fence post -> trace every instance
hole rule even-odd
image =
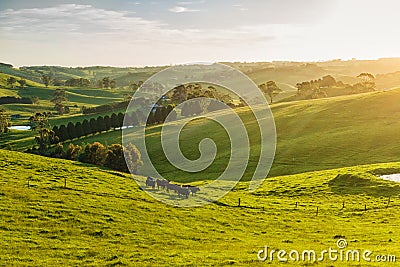
[[[386,208],[388,208],[390,203],[390,197],[388,197],[387,205]]]
[[[365,211],[367,211],[367,205],[365,203],[364,210]]]
[[[345,201],[343,201],[342,205],[342,209],[346,208],[345,207]]]
[[[242,199],[238,198],[238,206],[242,205],[241,204],[241,200]]]
[[[317,207],[316,212],[316,216],[318,216],[319,207]]]
[[[64,188],[68,187],[66,186],[67,184],[67,180],[65,176],[64,179]]]

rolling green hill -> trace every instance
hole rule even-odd
[[[400,172],[400,163],[395,163],[361,166],[280,177],[266,180],[261,188],[252,194],[246,191],[248,183],[242,182],[231,192],[218,202],[197,208],[175,208],[156,201],[140,190],[132,178],[127,175],[74,162],[41,157],[22,153],[0,150],[0,254],[1,264],[5,266],[61,266],[91,265],[114,266],[224,266],[229,265],[250,266],[264,266],[269,263],[277,264],[277,260],[262,262],[257,261],[257,252],[266,245],[271,249],[302,250],[311,249],[319,252],[330,247],[335,249],[337,238],[345,238],[348,242],[348,249],[370,249],[374,255],[396,255],[400,238],[397,230],[400,220],[396,213],[400,205],[400,185],[376,178],[374,174]],[[290,261],[290,265],[313,266],[317,264]],[[383,266],[379,262],[362,262],[362,266]],[[360,266],[360,262],[346,262],[347,266]],[[326,261],[318,264],[340,264]],[[390,195],[390,204],[387,209],[387,200]],[[239,197],[241,201],[241,207],[237,207]],[[64,189],[65,178],[68,184]]]
[[[275,176],[356,165],[360,164],[396,161],[400,159],[400,145],[398,137],[400,130],[400,89],[395,90],[323,99],[301,101],[273,104],[272,108],[277,130],[277,150],[270,176]],[[217,159],[207,172],[206,176],[202,173],[195,174],[190,176],[176,169],[168,163],[162,152],[160,144],[160,126],[153,126],[148,129],[147,136],[149,153],[154,158],[153,162],[164,175],[173,180],[180,181],[214,179],[209,173],[218,174],[223,170],[229,156],[230,148],[226,134],[216,123],[208,120],[198,120],[184,128],[181,134],[181,145],[183,153],[193,159],[199,157],[198,144],[203,138],[210,137],[215,141],[219,149]],[[247,108],[236,109],[246,124],[251,142],[251,152],[249,164],[244,179],[250,179],[258,160],[257,143],[258,135],[257,126],[252,115]],[[121,142],[121,131],[111,131],[102,134],[76,140],[72,143],[92,142],[97,141],[109,144]],[[223,115],[225,111],[221,111],[218,115]],[[132,128],[132,136],[136,134]]]

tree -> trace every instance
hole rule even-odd
[[[69,144],[65,152],[65,158],[71,160],[77,160],[80,152],[82,151],[82,147],[78,145],[75,146],[74,144]]]
[[[6,84],[12,87],[12,88],[14,87],[14,83],[18,82],[17,81],[17,79],[15,77],[11,76],[9,77],[8,77],[6,81],[8,83]]]
[[[54,107],[60,115],[64,114],[65,113],[69,113],[69,108],[65,106],[65,104],[64,103],[68,101],[65,90],[63,89],[56,89],[51,100],[51,102],[55,104],[55,107]]]
[[[110,79],[109,77],[105,77],[101,80],[102,84],[102,88],[109,88],[110,86]]]
[[[103,166],[107,153],[107,149],[102,144],[98,142],[94,142],[93,144],[88,144],[84,147],[83,152],[79,154],[79,160],[86,163],[93,164],[100,166]]]
[[[68,134],[70,139],[72,140],[78,137],[77,134],[75,126],[72,122],[69,122],[67,126],[67,128]]]
[[[117,84],[116,80],[111,80],[109,84],[111,89],[112,89],[116,88]]]
[[[125,159],[123,146],[119,144],[114,144],[109,147],[108,146],[108,150],[104,165],[109,168],[119,171],[124,172],[129,172]]]
[[[178,104],[182,103],[187,100],[187,91],[184,85],[179,85],[173,89],[173,93],[171,99],[173,103]]]
[[[125,160],[128,166],[130,171],[136,174],[138,170],[143,164],[143,163],[141,160],[141,154],[137,147],[134,145],[130,143],[124,148],[124,152]]]
[[[46,87],[46,88],[50,85],[51,79],[51,77],[47,75],[42,75],[41,79],[44,84]]]
[[[107,114],[104,118],[105,130],[106,131],[110,130],[112,127],[112,125],[111,127],[112,123],[110,118]]]
[[[37,104],[39,103],[39,98],[37,96],[33,96],[32,98],[31,96],[32,103],[36,105]]]
[[[376,88],[375,79],[374,75],[373,75],[369,73],[361,73],[356,77],[361,79],[361,84],[364,90],[362,91],[367,92],[374,91]]]
[[[84,135],[84,136],[88,136],[87,135],[91,134],[91,130],[89,121],[86,118],[82,123],[82,127]]]
[[[268,95],[270,99],[270,103],[273,103],[273,97],[278,94],[282,91],[276,84],[274,81],[268,81],[268,82],[261,84],[258,86],[263,93]]]
[[[105,119],[101,116],[99,116],[96,121],[97,121],[97,128],[100,133],[101,133],[101,132],[106,130],[106,126],[104,120]]]
[[[70,139],[68,131],[66,126],[65,125],[61,125],[59,129],[59,134],[58,136],[60,141],[63,142]]]
[[[78,122],[75,124],[76,138],[79,138],[85,135],[85,133],[83,129],[82,124],[79,122]]]
[[[118,126],[120,129],[123,125],[124,118],[124,114],[120,112],[119,114],[118,112],[117,118]]]
[[[326,75],[328,76],[324,76],[319,82],[319,86],[322,87],[331,87],[336,85],[337,83],[335,79],[330,75]]]
[[[111,127],[115,130],[118,126],[118,117],[114,112],[111,116]]]
[[[159,123],[163,122],[163,118],[162,109],[163,108],[160,107],[156,108],[154,115],[154,123],[158,124]]]
[[[59,138],[55,135],[54,131],[48,129],[47,127],[49,126],[48,122],[49,116],[50,118],[50,113],[43,112],[45,113],[37,113],[29,118],[30,123],[31,125],[31,129],[34,131],[38,131],[39,135],[34,138],[35,142],[38,143],[39,147],[39,151],[45,151],[50,145],[55,144],[59,142]]]
[[[7,115],[6,114],[4,109],[0,109],[0,135],[1,135],[8,132],[9,131],[8,126],[9,128],[9,119]]]
[[[98,126],[97,121],[93,118],[90,119],[90,124],[91,134],[93,135],[97,133],[98,131]]]
[[[155,123],[155,114],[152,110],[148,116],[147,120],[146,125],[151,125]]]
[[[18,82],[22,88],[24,88],[26,84],[26,80],[25,79],[22,79],[18,80]]]

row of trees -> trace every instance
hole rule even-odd
[[[43,76],[42,74],[41,80],[46,87],[47,87],[52,84],[57,86],[61,86],[63,85],[71,87],[75,86],[78,87],[88,87],[91,85],[91,81],[89,79],[83,78],[73,78],[69,79],[64,82],[56,78],[52,77],[49,75],[44,74]],[[99,88],[116,88],[117,84],[116,80],[112,79],[109,78],[109,77],[105,77],[100,80],[96,82],[95,80],[93,85],[97,86]]]
[[[340,81],[336,81],[333,77],[329,75],[325,76],[321,79],[308,81],[295,84],[298,90],[297,95],[303,98],[314,98],[327,97],[327,89],[333,88],[342,89],[346,89],[350,93],[360,93],[374,91],[376,87],[375,82],[375,78],[372,74],[368,73],[362,73],[356,77],[361,81],[353,85],[345,84]]]
[[[74,125],[71,121],[66,125],[68,126],[62,125],[60,127],[54,126],[52,130],[58,138],[61,143],[67,140],[71,140],[85,136],[92,135],[103,132],[107,131],[113,128],[114,129],[122,127],[123,122],[124,118],[124,114],[120,113],[116,114],[114,113],[110,116],[106,115],[105,117],[100,116],[96,118],[98,119],[92,118],[89,120],[85,119],[82,123],[77,121]],[[135,123],[138,123],[137,119],[136,119]],[[135,113],[134,117],[137,118]]]
[[[0,104],[33,104],[34,102],[35,101],[31,98],[23,98],[12,96],[3,96],[5,97],[0,97]]]
[[[121,102],[117,102],[109,104],[101,105],[93,107],[82,107],[82,113],[85,114],[92,114],[99,113],[108,112],[112,111],[116,109],[126,109],[129,103],[129,100]]]
[[[171,105],[166,106],[168,107],[162,106],[158,107],[153,109],[150,113],[147,119],[147,125],[150,125],[162,123],[166,120],[167,116],[171,113],[170,117],[171,117],[172,120],[176,120],[177,116],[176,111],[175,111],[173,106]],[[134,118],[128,118],[128,122],[133,121]]]

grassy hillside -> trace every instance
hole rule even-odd
[[[268,262],[258,262],[256,253],[266,245],[274,249],[297,250],[312,249],[316,251],[335,247],[337,237],[345,237],[351,249],[371,249],[374,254],[397,255],[400,237],[397,230],[400,220],[396,212],[400,206],[400,185],[378,179],[372,173],[400,172],[400,163],[396,163],[362,166],[281,177],[267,180],[261,188],[251,195],[247,190],[248,183],[242,182],[235,189],[217,203],[198,208],[175,208],[156,201],[140,190],[132,179],[127,175],[77,163],[0,150],[0,198],[1,202],[0,217],[0,262],[6,266],[55,266],[97,265],[114,266],[120,265],[137,266],[213,266],[238,265],[265,266]],[[363,266],[383,266],[378,263],[363,262]],[[237,207],[237,198],[241,198],[242,207]],[[391,196],[390,205],[387,209],[387,196]],[[345,263],[349,266],[359,266],[360,263]],[[64,178],[68,180],[64,189]],[[316,216],[316,207],[320,210]]]
[[[277,147],[275,159],[269,176],[290,174],[370,163],[396,161],[400,159],[400,144],[397,139],[400,131],[400,89],[396,90],[323,99],[274,104],[272,108],[277,129]],[[209,174],[218,174],[223,170],[229,156],[230,147],[225,132],[216,123],[206,120],[198,120],[183,129],[180,139],[183,153],[193,159],[199,157],[198,144],[203,138],[210,137],[215,141],[219,149],[217,159],[207,171],[207,174],[200,173],[189,176],[185,173],[181,172],[168,163],[163,154],[160,144],[160,126],[150,127],[147,133],[148,147],[150,155],[154,158],[153,162],[164,175],[173,180],[184,181],[191,179],[216,179]],[[237,109],[239,115],[246,123],[252,146],[249,164],[244,179],[250,179],[258,160],[258,136],[257,125],[247,108]],[[93,136],[73,141],[76,143],[100,141],[109,144],[121,142],[121,131],[113,131]],[[132,136],[136,136],[135,129],[132,129]],[[225,111],[221,111],[219,115],[224,115]]]

